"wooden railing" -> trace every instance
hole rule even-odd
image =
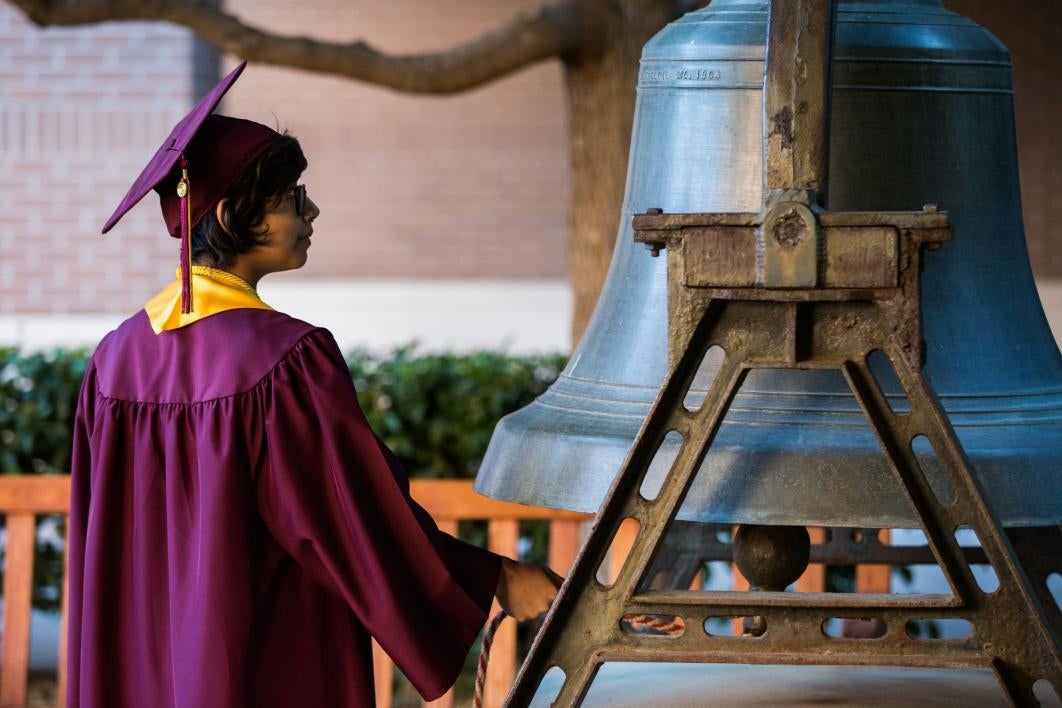
[[[67,514],[69,509],[70,478],[66,475],[44,476],[0,476],[0,512],[6,516],[6,541],[3,586],[3,634],[0,643],[0,706],[24,706],[27,700],[31,605],[37,516],[44,514]],[[57,705],[65,705],[66,607],[66,565],[64,552],[63,589],[60,627]]]
[[[0,476],[0,514],[5,514],[7,532],[3,587],[3,633],[0,642],[0,706],[24,706],[27,701],[33,568],[36,537],[36,519],[41,514],[68,514],[70,486],[68,475]],[[458,521],[482,520],[488,523],[488,547],[495,552],[516,558],[519,538],[519,522],[523,520],[550,521],[549,564],[563,573],[571,565],[579,546],[580,523],[588,518],[585,514],[543,509],[496,501],[474,493],[468,481],[446,480],[414,480],[411,487],[414,498],[430,512],[444,532],[456,533]],[[513,622],[506,622],[496,636],[485,692],[485,705],[500,705],[516,673],[516,638]],[[377,703],[382,708],[390,708],[393,688],[393,663],[374,643]],[[63,594],[61,610],[58,667],[57,705],[65,705],[66,630],[66,566],[64,553]],[[453,691],[429,705],[448,706],[453,705]]]
[[[7,538],[3,585],[3,635],[0,641],[0,706],[24,706],[27,700],[27,689],[32,585],[37,515],[68,513],[69,479],[66,475],[45,476],[0,476],[0,513],[6,515]],[[520,520],[549,521],[549,566],[564,575],[573,562],[581,541],[581,528],[589,515],[500,502],[474,493],[468,480],[413,480],[412,496],[433,515],[441,529],[455,534],[459,520],[482,520],[488,523],[488,547],[495,552],[516,558]],[[496,636],[485,689],[485,706],[500,706],[518,669],[514,623],[506,622]],[[374,645],[377,703],[380,708],[391,707],[394,669],[390,659]],[[860,566],[857,570],[857,588],[863,592],[888,592],[888,568],[884,566]],[[64,566],[58,665],[57,705],[65,705],[66,562]],[[610,574],[614,575],[632,546],[637,528],[624,526],[611,545]],[[812,565],[797,584],[799,591],[821,591],[824,585],[824,571],[821,565]],[[453,691],[427,705],[435,707],[453,706]],[[735,571],[734,588],[748,587]]]
[[[475,493],[470,482],[462,480],[412,480],[411,494],[433,517],[441,529],[456,536],[458,521],[479,520],[487,522],[487,545],[490,550],[511,558],[518,558],[519,522],[532,520],[549,522],[549,565],[563,575],[571,565],[580,546],[580,525],[590,517],[585,514],[534,507],[498,501]],[[508,621],[502,624],[495,636],[484,689],[484,706],[493,708],[501,705],[518,669],[515,623]],[[378,708],[391,706],[393,667],[389,659],[374,645],[374,665]],[[448,708],[455,703],[452,690],[436,701],[422,704],[434,708]],[[496,602],[489,616],[498,610]]]

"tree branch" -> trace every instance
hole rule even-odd
[[[563,0],[523,11],[506,23],[466,43],[437,53],[386,56],[361,40],[348,43],[321,42],[305,37],[286,37],[263,32],[212,5],[208,0],[9,0],[39,26],[92,24],[106,21],[161,20],[185,26],[218,48],[253,62],[290,67],[364,81],[405,92],[446,94],[470,89],[540,61],[573,55],[593,37],[584,15],[573,0]]]

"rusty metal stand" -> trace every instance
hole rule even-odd
[[[592,532],[509,697],[509,706],[527,705],[547,668],[557,665],[566,675],[557,705],[578,705],[603,661],[691,661],[765,663],[887,664],[904,666],[991,667],[1015,705],[1036,705],[1032,685],[1042,677],[1062,687],[1059,611],[1045,587],[1055,543],[1036,535],[1020,539],[1024,553],[1038,563],[1033,584],[997,519],[921,369],[918,318],[918,283],[921,246],[938,244],[950,236],[945,214],[929,212],[894,214],[822,214],[819,218],[826,251],[835,238],[852,239],[854,230],[875,232],[890,222],[898,249],[868,249],[862,262],[895,263],[893,286],[880,282],[855,288],[724,288],[689,284],[708,278],[695,253],[743,239],[761,215],[651,215],[636,217],[637,239],[668,248],[671,295],[671,347],[680,354],[597,519]],[[836,368],[843,371],[922,524],[935,557],[952,587],[952,595],[850,595],[825,593],[638,591],[643,577],[743,379],[752,368]],[[636,519],[641,531],[615,583],[607,588],[594,577],[622,520]],[[645,473],[665,435],[673,430],[683,435],[683,446],[658,496],[650,501],[639,493]],[[963,526],[975,531],[999,580],[999,589],[988,594],[979,588],[954,532]],[[907,636],[907,622],[927,618],[960,618],[971,622],[974,631],[961,642],[929,642]],[[886,353],[911,404],[909,413],[893,413],[866,361],[876,349]],[[727,355],[702,406],[692,413],[682,401],[705,352],[717,344]],[[938,500],[910,445],[919,434],[928,438],[952,486],[955,501]],[[821,625],[830,618],[877,618],[886,624],[886,635],[873,639],[837,639],[824,636]],[[680,617],[687,630],[679,637],[646,636],[624,631],[622,617],[637,614]],[[762,637],[711,636],[704,628],[707,617],[761,616],[767,628]],[[826,279],[863,278],[866,270],[826,265]]]
[[[765,103],[765,204],[760,213],[667,215],[657,212],[634,217],[635,239],[668,256],[670,373],[602,507],[590,535],[527,658],[506,703],[510,706],[528,706],[548,668],[559,667],[566,676],[554,705],[580,705],[600,665],[606,661],[707,662],[882,665],[992,669],[1014,705],[1038,705],[1032,685],[1045,678],[1062,694],[1062,617],[1045,584],[1049,574],[1056,571],[1060,533],[1013,532],[1022,556],[1000,524],[923,372],[919,288],[922,247],[935,248],[952,237],[946,214],[928,206],[923,212],[830,213],[817,206],[825,189],[829,67],[834,8],[831,0],[773,0],[771,11]],[[840,369],[847,379],[926,534],[931,551],[951,586],[951,594],[917,595],[645,590],[648,569],[744,378],[754,368]],[[595,577],[623,520],[637,520],[640,532],[614,584],[606,586]],[[665,436],[673,430],[683,437],[681,449],[660,491],[651,499],[641,496],[642,481]],[[886,354],[910,403],[909,413],[892,411],[867,361],[876,350]],[[909,636],[907,623],[923,619],[964,619],[973,626],[970,635],[958,641],[925,641]],[[682,403],[704,356],[712,346],[722,347],[726,356],[704,401],[695,412]],[[955,531],[973,529],[1000,584],[993,593],[980,589]],[[832,618],[877,619],[885,626],[885,635],[871,639],[826,637],[822,624]],[[919,435],[929,440],[953,492],[939,498],[911,447]],[[706,620],[716,617],[756,617],[761,634],[733,638],[709,634]],[[685,626],[678,636],[656,636],[632,631],[625,616],[662,616]]]

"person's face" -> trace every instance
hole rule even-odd
[[[283,196],[275,208],[267,213],[263,225],[265,231],[262,243],[241,257],[245,262],[255,280],[269,273],[301,268],[307,261],[313,230],[312,222],[320,214],[320,210],[308,195],[304,197],[302,212],[298,213],[296,201],[299,192],[294,184]]]

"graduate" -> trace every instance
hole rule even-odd
[[[258,297],[255,286],[263,276],[305,264],[319,208],[297,181],[307,164],[297,141],[258,123],[210,114],[243,69],[242,63],[213,89],[171,133],[103,228],[106,232],[151,189],[158,191],[167,230],[182,241],[178,278],[102,341],[87,367],[75,421],[69,530],[68,706],[84,708],[367,707],[374,706],[370,637],[375,637],[426,700],[437,698],[452,685],[495,597],[518,620],[546,611],[561,580],[546,568],[518,563],[461,542],[439,531],[426,512],[410,499],[406,472],[367,425],[341,353],[329,332],[275,311]]]

